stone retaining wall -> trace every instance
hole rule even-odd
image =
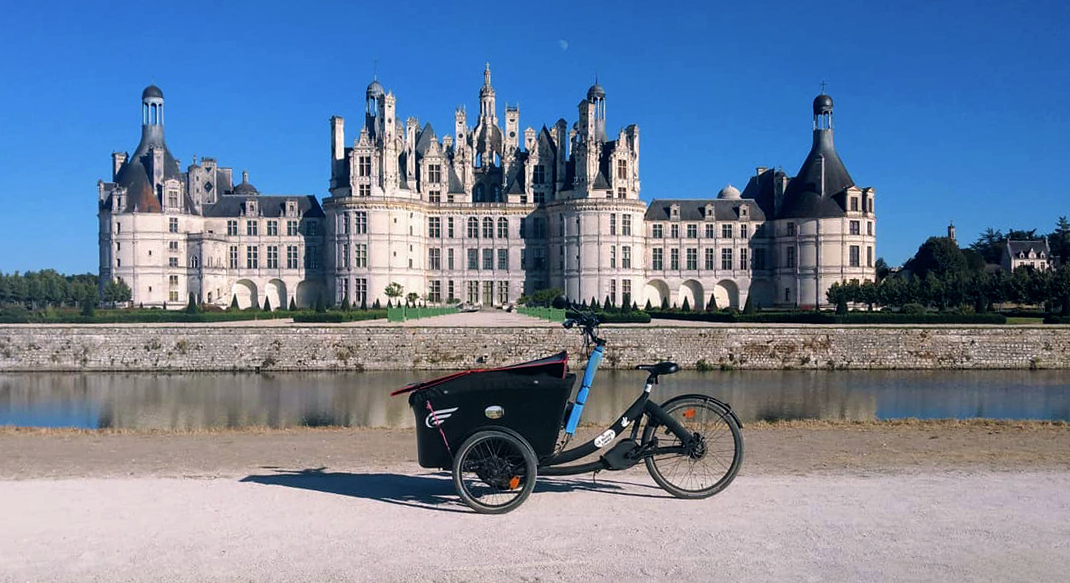
[[[458,328],[327,325],[254,326],[172,325],[105,326],[101,325],[4,325],[0,327],[0,371],[229,371],[282,370],[445,370],[506,364],[541,357],[567,348],[574,359],[583,359],[579,335],[553,327],[514,328],[488,327]],[[609,343],[604,367],[629,369],[638,363],[673,360],[685,368],[805,369],[1070,369],[1070,327],[874,326],[783,326],[643,327],[605,327],[601,332]]]

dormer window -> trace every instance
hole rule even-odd
[[[295,216],[297,213],[297,206],[296,201],[286,201],[286,211],[288,216]]]
[[[744,205],[739,208],[739,213],[741,218],[743,219],[747,219],[749,215],[749,211],[747,206],[745,205]]]
[[[680,216],[680,207],[677,203],[670,206],[670,220],[679,220]]]
[[[706,203],[704,210],[704,219],[707,221],[711,221],[715,220],[715,206],[711,203]]]
[[[257,204],[255,200],[250,199],[246,201],[246,214],[249,215],[254,216],[258,214],[257,209]]]

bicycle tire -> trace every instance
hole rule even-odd
[[[700,453],[693,455],[675,453],[647,456],[644,461],[650,475],[661,488],[678,498],[693,499],[707,498],[721,491],[732,482],[741,467],[744,450],[741,430],[734,418],[725,408],[713,401],[697,397],[670,399],[662,406],[666,413],[672,416],[691,431],[702,435],[704,447]],[[643,432],[642,441],[645,445],[656,437],[666,440],[669,447],[681,445],[679,438],[652,419]],[[697,465],[703,462],[711,467]],[[659,440],[659,447],[666,446]]]
[[[486,430],[477,432],[463,442],[455,457],[452,474],[455,488],[464,503],[477,512],[484,514],[502,514],[512,511],[523,503],[534,489],[537,475],[537,460],[532,448],[524,439],[504,431]]]

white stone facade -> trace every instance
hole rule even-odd
[[[831,97],[815,99],[814,147],[796,178],[760,167],[742,192],[729,186],[711,199],[654,199],[649,206],[640,200],[639,129],[631,124],[610,139],[606,132],[606,93],[596,82],[577,106],[577,121],[520,130],[518,106],[506,105],[504,129],[499,124],[489,64],[479,94],[479,113],[472,128],[465,108],[457,108],[452,131],[439,138],[429,124],[398,117],[396,97],[375,80],[367,88],[361,128],[348,144],[342,117],[331,117],[331,191],[321,207],[313,196],[271,197],[260,195],[246,179],[232,188],[231,172],[206,158],[180,174],[162,139],[163,94],[151,86],[143,96],[143,137],[135,156],[113,155],[113,182],[100,183],[101,278],[121,277],[134,289],[134,303],[184,305],[190,292],[208,303],[250,305],[311,305],[321,296],[329,304],[386,304],[386,287],[393,283],[433,304],[456,300],[487,306],[505,306],[539,289],[557,287],[575,300],[676,306],[741,308],[750,296],[759,307],[828,305],[824,293],[834,281],[874,279],[875,223],[872,188],[856,188],[832,148]]]

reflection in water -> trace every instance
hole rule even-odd
[[[220,373],[151,374],[137,373],[0,373],[0,425],[97,427],[157,429],[318,426],[412,427],[415,421],[404,396],[389,397],[391,390],[438,374],[408,371],[372,372],[321,372],[276,374]],[[1070,376],[1061,371],[748,371],[703,373],[684,371],[663,378],[652,394],[658,403],[678,394],[707,393],[731,403],[744,422],[762,419],[839,419],[972,417],[1070,420]],[[644,373],[628,371],[600,371],[584,414],[585,421],[608,425],[641,392]]]

